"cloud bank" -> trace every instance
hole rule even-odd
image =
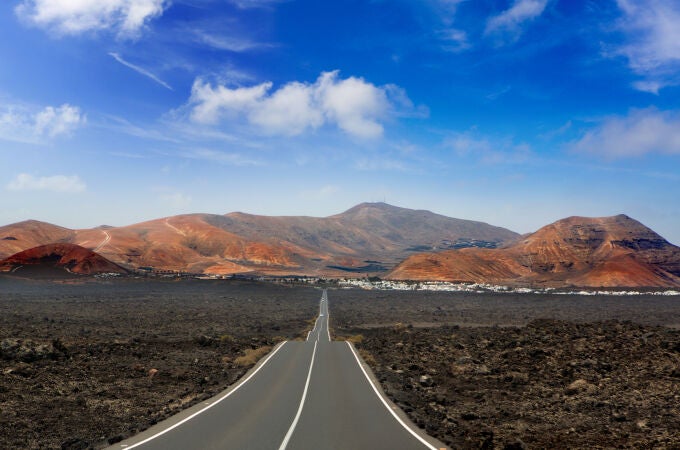
[[[23,0],[14,10],[18,16],[30,23],[61,35],[77,35],[88,31],[113,30],[121,36],[133,37],[139,34],[142,28],[152,19],[160,16],[170,3],[166,0]]]
[[[340,78],[338,71],[322,73],[314,83],[289,82],[273,92],[271,81],[248,87],[229,88],[223,85],[212,85],[199,78],[194,83],[189,103],[191,120],[198,123],[215,124],[225,121],[234,121],[244,117],[247,123],[267,134],[272,134],[293,136],[328,125],[336,126],[349,135],[360,138],[376,138],[383,134],[383,122],[390,116],[404,114],[413,109],[412,104],[402,89],[394,85],[376,86],[358,77]]]

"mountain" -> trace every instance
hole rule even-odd
[[[463,282],[479,282],[523,285],[601,287],[663,287],[680,286],[680,248],[673,245],[639,222],[624,215],[596,218],[572,217],[555,222],[503,248],[492,250],[472,248],[442,252],[437,254],[425,253],[411,256],[401,263],[387,276],[391,279],[430,280],[441,280]]]
[[[70,230],[34,221],[32,227],[26,227],[27,222],[0,227],[0,257],[40,244],[55,242],[70,242],[93,250],[114,262],[128,268],[146,268],[216,274],[245,273],[319,275],[345,275],[351,273],[384,273],[415,251],[434,250],[474,246],[495,247],[518,237],[516,233],[483,223],[450,218],[425,211],[410,210],[381,203],[364,203],[340,214],[323,218],[296,216],[271,217],[236,212],[223,215],[197,214],[183,215],[154,220],[123,227],[102,227],[84,230]]]
[[[37,269],[57,269],[76,274],[87,275],[102,273],[126,273],[126,270],[101,256],[87,249],[77,245],[65,243],[43,245],[22,251],[0,262],[0,271],[22,273],[23,269],[33,272]]]
[[[76,231],[47,223],[33,220],[29,220],[1,227],[0,228],[0,259],[30,248],[49,243],[65,243],[70,242],[75,238]]]

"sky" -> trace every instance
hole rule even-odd
[[[7,0],[0,3],[0,225],[33,218],[76,229],[104,225],[120,226],[177,214],[245,212],[257,214],[328,216],[363,202],[385,201],[390,204],[485,222],[525,234],[564,217],[627,214],[680,245],[680,0]]]

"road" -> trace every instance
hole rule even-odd
[[[114,450],[137,448],[146,450],[201,449],[242,449],[255,450],[316,449],[390,449],[419,450],[444,448],[442,444],[427,436],[408,421],[402,411],[384,398],[354,349],[348,342],[331,340],[328,324],[329,313],[327,291],[323,291],[316,323],[304,342],[285,342],[279,345],[236,385],[208,401],[193,407],[165,421],[134,437],[110,447]]]

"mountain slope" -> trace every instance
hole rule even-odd
[[[0,228],[0,256],[58,238],[62,242],[71,242],[97,251],[112,261],[129,268],[150,267],[157,269],[219,274],[253,272],[271,274],[336,275],[351,273],[377,273],[392,267],[415,251],[451,248],[459,246],[495,246],[519,236],[511,231],[482,223],[450,218],[425,211],[416,211],[384,204],[361,204],[341,214],[325,218],[305,217],[275,217],[236,213],[223,215],[197,214],[183,215],[154,220],[123,227],[102,227],[86,230],[50,229],[50,233],[26,230],[19,241],[1,241],[5,235],[20,235],[21,223]]]
[[[0,227],[0,259],[5,258],[16,253],[30,248],[49,243],[71,242],[74,239],[76,231],[47,223],[33,220],[29,220]]]
[[[25,267],[39,267],[64,270],[71,273],[87,275],[102,273],[126,273],[126,270],[101,256],[87,249],[74,244],[61,243],[57,244],[48,244],[28,249],[11,256],[0,262],[0,271],[13,271]]]
[[[504,248],[495,250],[469,249],[443,252],[438,254],[419,254],[406,259],[389,274],[390,279],[434,279],[465,282],[486,282],[557,286],[570,285],[589,287],[637,286],[664,287],[680,285],[680,249],[640,223],[624,215],[596,218],[572,217],[555,222]]]

